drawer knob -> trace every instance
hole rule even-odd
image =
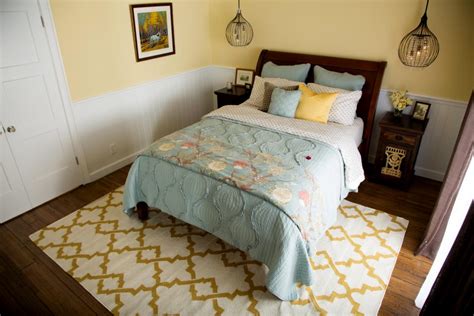
[[[401,135],[397,135],[396,134],[395,139],[399,141],[403,140],[403,137]]]

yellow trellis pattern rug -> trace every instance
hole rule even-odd
[[[107,308],[115,314],[132,315],[168,314],[193,315],[300,315],[323,314],[337,315],[356,314],[375,315],[380,306],[400,249],[408,223],[405,219],[349,202],[344,200],[339,210],[337,223],[329,229],[319,243],[318,251],[312,255],[312,265],[316,282],[312,287],[300,287],[301,299],[291,302],[282,302],[265,289],[266,267],[250,258],[244,253],[205,232],[158,211],[152,211],[147,223],[141,223],[136,216],[129,217],[121,211],[122,187],[87,206],[67,216],[30,236],[35,243]]]

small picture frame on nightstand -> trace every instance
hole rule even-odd
[[[414,107],[412,115],[412,118],[416,120],[424,121],[427,119],[428,113],[430,109],[431,104],[425,102],[417,101]]]
[[[235,85],[238,86],[246,86],[247,84],[252,85],[253,83],[254,75],[254,71],[250,69],[243,69],[237,68],[236,70],[235,81]]]

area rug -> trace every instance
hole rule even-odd
[[[266,267],[250,258],[244,253],[203,231],[180,221],[157,210],[151,211],[149,220],[143,224],[135,216],[129,217],[121,211],[122,187],[30,236],[34,243],[74,278],[101,303],[114,314],[133,315],[167,314],[194,315],[296,315],[329,314],[335,315],[358,314],[376,315],[379,309],[400,249],[408,223],[405,219],[346,201],[340,206],[337,223],[330,228],[318,244],[318,251],[312,255],[312,266],[316,281],[312,287],[300,286],[300,299],[290,302],[281,301],[266,290],[265,281]]]

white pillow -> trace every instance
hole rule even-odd
[[[337,92],[338,94],[330,110],[328,121],[329,121],[345,125],[353,125],[358,103],[362,95],[362,91],[350,91],[337,88],[329,87],[321,85],[314,83],[308,83],[308,87],[312,90],[317,93],[332,93]]]
[[[263,103],[264,96],[265,90],[265,82],[268,82],[278,87],[297,86],[302,82],[298,82],[280,78],[263,78],[256,75],[254,82],[251,94],[247,102],[253,105],[261,110],[265,110],[265,107]]]

